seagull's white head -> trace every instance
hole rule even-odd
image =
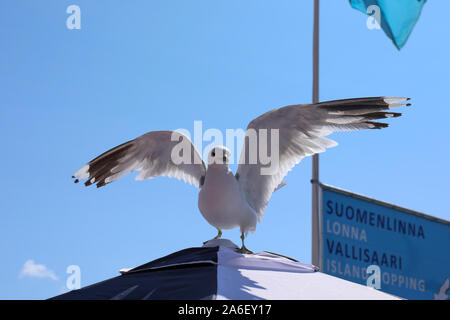
[[[216,164],[221,165],[225,164],[226,166],[229,162],[229,158],[230,160],[231,153],[228,148],[227,148],[223,146],[216,146],[209,152],[208,159],[208,165],[211,165]]]

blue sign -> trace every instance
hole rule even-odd
[[[369,276],[366,272],[367,267],[374,264],[380,268],[379,280],[380,290],[407,299],[449,299],[450,295],[449,285],[450,271],[450,222],[351,193],[321,184],[321,198],[320,241],[321,271],[334,276],[365,285]]]

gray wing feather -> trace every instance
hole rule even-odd
[[[159,176],[166,176],[181,179],[200,188],[202,179],[205,175],[206,167],[199,154],[187,137],[179,133],[175,135],[173,131],[154,131],[145,134],[135,139],[122,144],[106,152],[92,160],[75,173],[73,176],[77,184],[80,180],[87,179],[85,186],[95,184],[100,187],[117,180],[126,175],[134,171],[140,171],[135,180],[150,179]],[[172,161],[172,150],[180,141],[184,142],[191,148],[190,161],[181,162],[177,164]],[[173,141],[172,137],[178,137],[178,140]]]
[[[288,106],[270,111],[251,121],[247,128],[246,135],[251,128],[257,131],[261,129],[279,129],[279,165],[277,170],[269,175],[261,175],[261,169],[265,167],[260,160],[253,164],[249,163],[249,146],[247,137],[241,154],[240,163],[237,173],[242,188],[251,207],[257,212],[259,221],[261,219],[272,194],[282,182],[287,173],[306,156],[322,152],[331,147],[336,146],[336,142],[324,137],[336,131],[347,131],[369,129],[378,129],[385,128],[389,124],[372,121],[380,119],[400,116],[400,113],[385,111],[404,105],[411,105],[403,102],[408,98],[373,97],[367,98],[337,100],[312,104]],[[270,134],[267,132],[267,149],[270,150]],[[259,158],[259,138],[258,136],[257,153]]]

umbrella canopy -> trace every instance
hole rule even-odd
[[[236,252],[237,246],[227,239],[220,239],[207,242],[203,247],[185,249],[137,267],[132,269],[121,269],[121,275],[95,284],[54,297],[52,299],[93,299],[114,300],[191,299],[227,300],[282,299],[398,299],[393,296],[367,287],[318,272],[318,268],[312,265],[302,263],[290,258],[269,252],[262,252],[254,254],[241,254]]]

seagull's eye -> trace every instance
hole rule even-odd
[[[225,155],[223,158],[223,162],[226,163],[227,161],[227,159]]]
[[[211,157],[215,157],[215,151],[212,151],[211,155],[213,156]]]

